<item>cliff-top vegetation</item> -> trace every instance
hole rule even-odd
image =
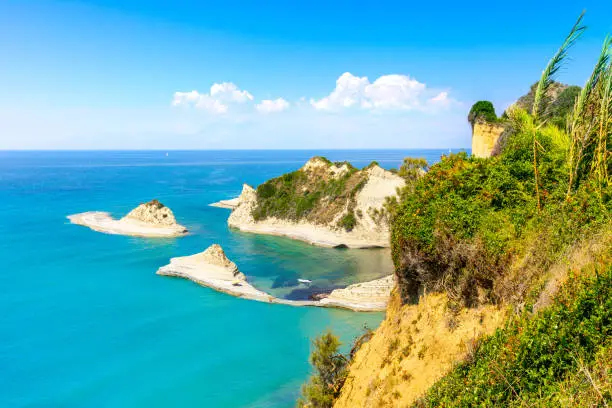
[[[392,250],[402,298],[407,302],[417,300],[420,288],[447,292],[452,298],[466,306],[487,302],[525,302],[531,292],[544,277],[540,273],[579,237],[601,228],[609,227],[611,190],[608,176],[610,165],[610,125],[612,69],[609,62],[610,40],[606,40],[606,44],[591,78],[576,101],[576,106],[570,118],[572,125],[569,133],[548,121],[550,111],[543,106],[547,89],[553,82],[550,74],[557,71],[568,46],[582,30],[577,26],[568,41],[551,62],[537,88],[535,101],[530,113],[516,106],[507,113],[513,132],[506,139],[499,156],[486,159],[470,157],[462,153],[445,157],[417,182],[413,194],[404,195],[392,225]],[[529,259],[518,267],[518,259]]]

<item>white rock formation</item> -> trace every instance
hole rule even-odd
[[[338,213],[334,219],[326,224],[315,224],[311,222],[303,221],[298,222],[270,217],[256,222],[251,213],[257,204],[257,193],[253,188],[245,184],[237,204],[228,219],[228,225],[246,232],[285,236],[320,246],[358,248],[389,247],[389,223],[383,213],[383,207],[386,197],[396,195],[398,188],[405,186],[405,181],[402,177],[383,169],[376,164],[363,171],[368,180],[356,196],[356,206],[354,210],[356,214],[357,223],[353,230],[348,232],[338,227],[337,223],[346,213],[348,209]],[[340,167],[332,165],[320,158],[313,158],[303,166],[301,170],[314,171],[328,171],[335,175],[349,170],[346,164]]]
[[[301,169],[302,171],[311,172],[317,172],[321,171],[325,172],[334,177],[337,178],[348,172],[349,172],[349,166],[345,163],[340,166],[336,166],[334,163],[330,164],[327,160],[317,156],[309,159]]]
[[[96,231],[112,234],[147,237],[173,237],[187,234],[188,230],[183,226],[177,223],[173,213],[170,209],[156,200],[151,201],[140,205],[125,216],[119,220],[115,219],[107,212],[99,212],[95,211],[71,215],[67,217],[71,223],[86,226]]]
[[[217,202],[208,205],[214,207],[230,209],[234,209],[239,203],[239,197],[236,197],[236,198],[224,200],[221,200]]]
[[[240,273],[236,265],[226,257],[225,253],[219,245],[213,244],[203,252],[189,256],[172,258],[169,264],[158,269],[157,274],[184,278],[213,289],[234,296],[257,301],[295,306],[339,307],[359,311],[380,311],[385,310],[391,290],[396,283],[392,275],[378,280],[348,286],[347,288],[333,290],[329,296],[319,301],[297,301],[278,298],[257,289],[248,283],[244,274]]]
[[[345,288],[333,290],[329,296],[320,300],[321,305],[336,306],[358,310],[385,310],[389,300],[391,292],[396,283],[394,275],[390,275],[376,280],[351,285]]]

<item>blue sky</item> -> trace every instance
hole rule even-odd
[[[502,2],[342,2],[320,1],[299,2],[113,1],[0,1],[0,149],[159,149],[256,148],[384,148],[469,147],[470,129],[465,117],[474,100],[491,99],[499,113],[533,84],[582,9],[586,9],[587,32],[571,53],[572,59],[559,77],[562,82],[582,84],[588,75],[606,33],[612,32],[612,1]]]

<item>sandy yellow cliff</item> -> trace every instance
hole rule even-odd
[[[387,310],[387,316],[370,341],[364,344],[356,355],[341,394],[333,407],[340,408],[369,407],[407,407],[419,397],[438,379],[450,370],[454,362],[468,355],[476,342],[481,336],[490,334],[504,322],[505,311],[491,305],[470,309],[464,309],[457,314],[448,309],[445,295],[435,294],[423,296],[418,305],[400,305],[399,296],[394,292]]]
[[[490,123],[483,121],[477,121],[474,124],[472,136],[472,155],[483,158],[490,157],[500,137],[505,129],[502,125],[494,123]]]

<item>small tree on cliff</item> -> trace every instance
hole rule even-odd
[[[348,364],[348,359],[338,351],[341,344],[337,336],[329,331],[314,340],[313,345],[314,349],[310,357],[310,361],[315,370],[308,383],[302,387],[302,396],[298,401],[298,407],[326,408],[331,408],[335,399],[339,396],[342,386],[346,380]]]
[[[472,107],[468,115],[468,120],[473,127],[477,120],[484,120],[488,122],[496,122],[498,119],[496,114],[495,109],[492,103],[488,101],[477,101]]]

